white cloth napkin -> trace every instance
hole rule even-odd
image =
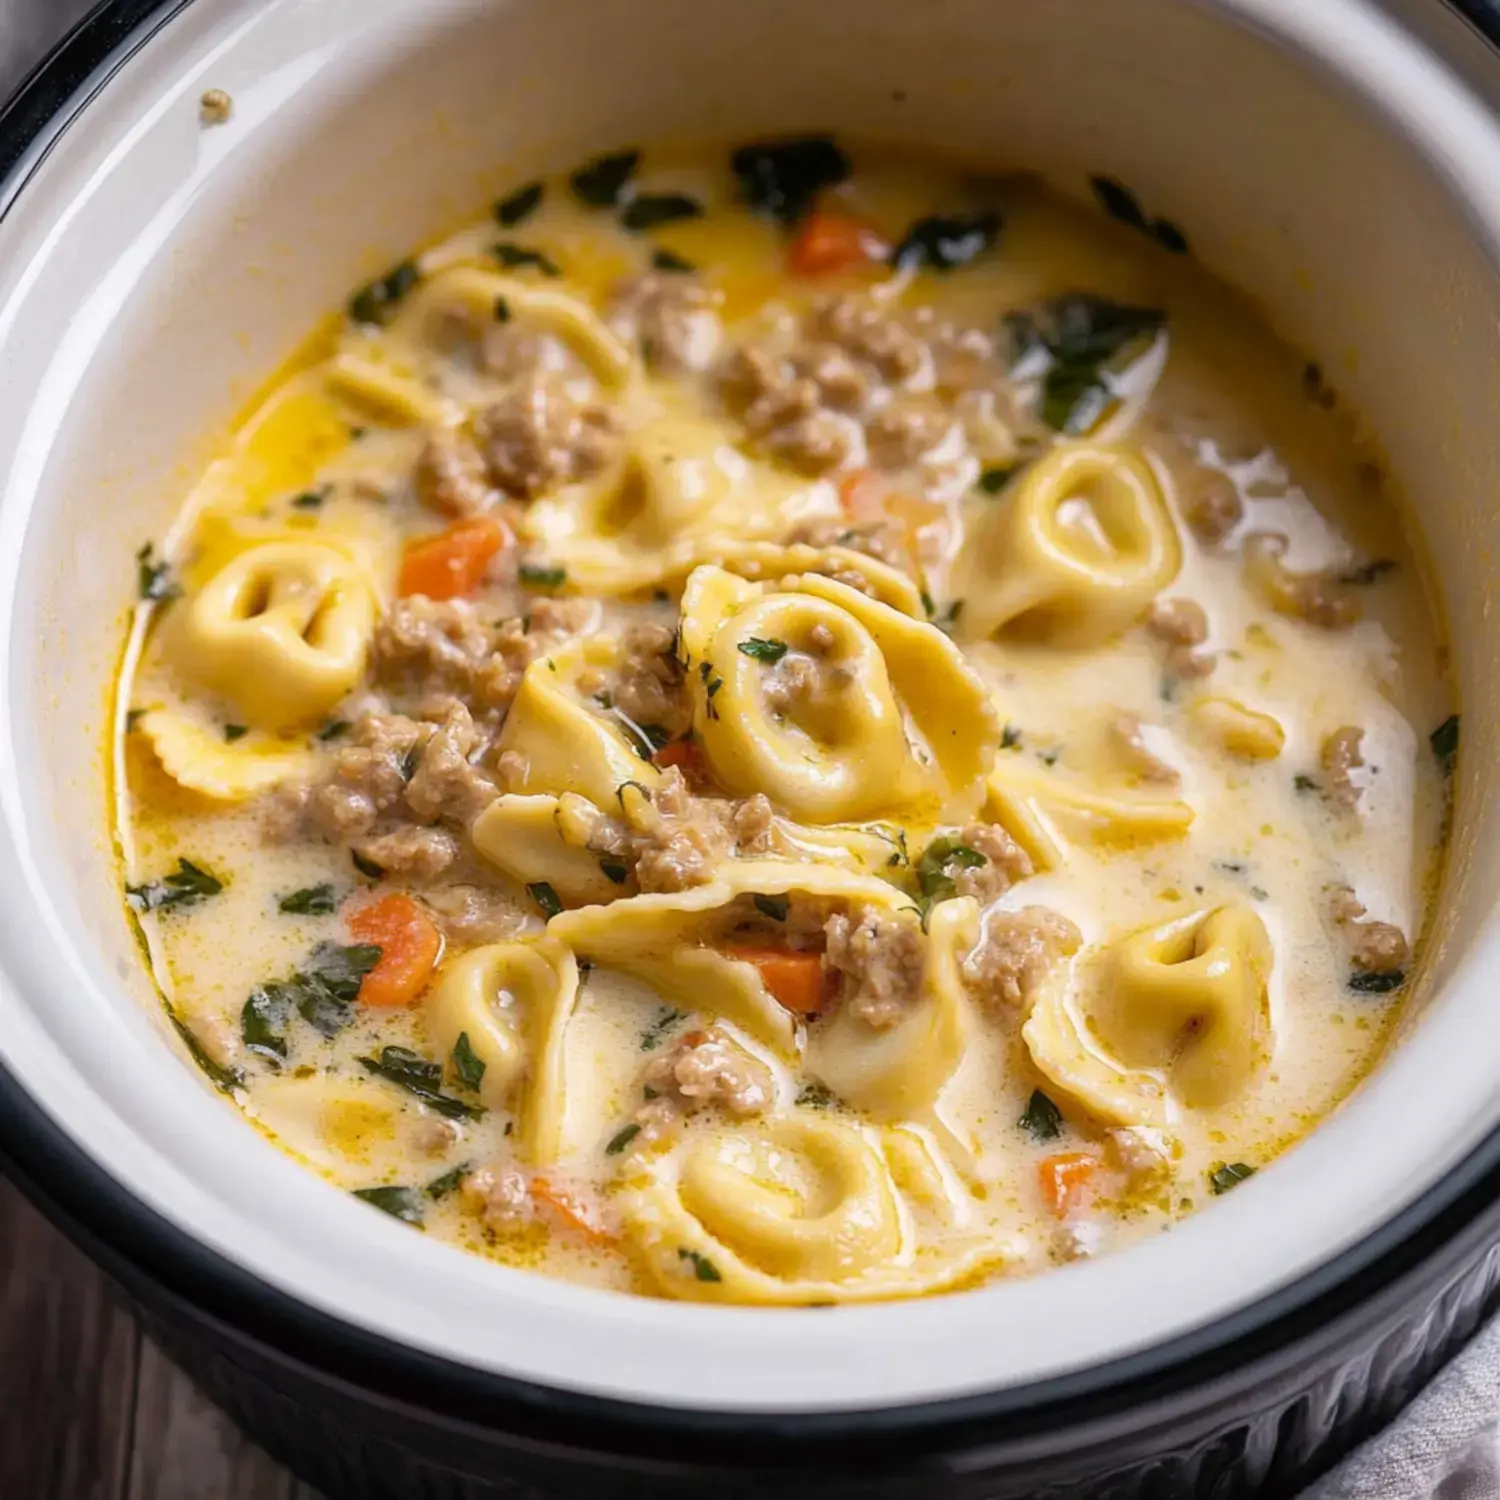
[[[1300,1500],[1500,1500],[1500,1320],[1491,1321],[1389,1427],[1349,1455],[1340,1465],[1304,1492]]]

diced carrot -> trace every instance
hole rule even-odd
[[[770,994],[788,1010],[798,1014],[808,1015],[817,1013],[831,997],[831,977],[825,972],[819,953],[777,948],[746,946],[728,946],[724,951],[727,957],[754,965]]]
[[[868,226],[855,219],[831,210],[817,209],[807,215],[788,250],[787,263],[791,274],[801,277],[812,277],[849,270],[883,259],[888,247]]]
[[[402,560],[398,589],[400,596],[422,594],[437,601],[470,595],[482,584],[492,558],[515,543],[511,531],[501,519],[491,516],[461,521],[439,533],[417,539],[407,545]]]
[[[852,472],[841,481],[839,491],[841,508],[850,519],[858,524],[888,521],[904,529],[906,545],[915,553],[920,551],[921,534],[924,528],[947,521],[947,513],[942,504],[894,487],[874,470],[862,469]]]
[[[576,1190],[542,1176],[531,1178],[530,1191],[533,1199],[553,1213],[565,1226],[578,1232],[591,1242],[600,1245],[615,1244],[619,1237],[605,1225],[598,1205]]]
[[[679,739],[665,745],[653,755],[653,762],[658,768],[665,769],[677,766],[691,785],[700,786],[710,779],[709,767],[702,747],[695,739]]]
[[[415,1000],[426,986],[442,952],[443,942],[440,932],[418,904],[408,895],[397,892],[383,897],[350,913],[345,924],[356,941],[381,947],[381,958],[362,980],[357,999],[364,1004],[381,1007],[405,1005]]]
[[[1087,1201],[1094,1188],[1094,1179],[1102,1164],[1097,1157],[1087,1152],[1068,1152],[1044,1158],[1037,1166],[1038,1183],[1044,1200],[1054,1217],[1064,1218]]]

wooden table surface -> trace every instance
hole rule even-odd
[[[0,1177],[0,1500],[318,1500],[317,1494],[282,1470],[204,1399],[150,1341],[141,1336],[113,1285]]]

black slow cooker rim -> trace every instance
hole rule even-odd
[[[1002,1446],[1037,1452],[1128,1418],[1132,1430],[1239,1409],[1250,1391],[1282,1389],[1410,1316],[1453,1284],[1500,1233],[1500,1128],[1413,1203],[1328,1262],[1276,1291],[1202,1328],[1101,1365],[998,1391],[892,1407],[816,1412],[743,1412],[680,1408],[594,1395],[485,1371],[399,1344],[303,1303],[218,1254],[133,1196],[70,1137],[5,1065],[0,1064],[0,1170],[126,1286],[148,1285],[161,1300],[281,1366],[425,1413],[523,1435],[533,1444],[721,1464],[735,1455],[772,1468],[830,1456],[872,1464],[897,1451],[905,1463],[982,1446],[993,1456],[1003,1421]],[[31,72],[0,110],[0,226],[52,146],[122,66],[193,0],[102,0]],[[1447,0],[1492,45],[1500,45],[1500,5],[1493,0]]]

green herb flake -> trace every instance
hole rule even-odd
[[[624,884],[629,877],[629,867],[615,859],[601,858],[599,863],[601,871],[613,884]]]
[[[280,912],[297,915],[327,915],[335,911],[337,904],[331,882],[317,885],[297,890],[279,898],[277,905]]]
[[[641,1129],[640,1124],[632,1122],[619,1130],[610,1140],[605,1148],[605,1154],[609,1156],[620,1155],[640,1133]]]
[[[414,1227],[423,1227],[424,1209],[418,1193],[413,1189],[402,1186],[383,1186],[352,1191],[353,1196]]]
[[[281,993],[291,1000],[305,1021],[327,1038],[335,1036],[353,1021],[353,1006],[364,977],[380,960],[382,949],[374,944],[340,945],[324,941],[313,949],[304,968],[283,981],[272,981],[261,988],[281,987]]]
[[[168,1018],[195,1064],[221,1092],[228,1093],[242,1085],[244,1081],[244,1075],[239,1069],[222,1065],[210,1056],[190,1026],[179,1017],[171,1007],[166,1008]]]
[[[918,862],[917,871],[921,892],[930,905],[956,896],[955,871],[983,867],[988,863],[987,857],[951,836],[942,836],[929,843]]]
[[[999,494],[1004,490],[1021,467],[1018,463],[1013,465],[988,467],[982,470],[977,479],[978,488],[987,495],[994,496]]]
[[[636,233],[644,232],[666,225],[702,217],[704,212],[703,207],[696,199],[682,193],[639,194],[624,205],[619,216],[621,225],[628,231]]]
[[[507,242],[498,242],[490,247],[490,254],[506,270],[533,269],[550,278],[561,277],[561,269],[545,252]]]
[[[477,1119],[485,1112],[481,1107],[442,1093],[440,1086],[442,1067],[405,1047],[389,1045],[382,1048],[378,1057],[361,1056],[357,1060],[366,1071],[396,1085],[412,1095],[428,1108],[448,1119]]]
[[[1299,795],[1318,794],[1321,790],[1318,781],[1313,775],[1306,773],[1297,773],[1293,779],[1293,788]]]
[[[1131,190],[1116,180],[1106,176],[1097,175],[1090,178],[1090,185],[1103,210],[1119,222],[1144,231],[1148,229],[1148,222],[1139,201]]]
[[[1256,1168],[1242,1162],[1234,1162],[1217,1166],[1209,1173],[1209,1182],[1214,1195],[1222,1195],[1255,1174]]]
[[[587,206],[598,208],[611,208],[616,205],[635,172],[640,158],[639,150],[631,150],[597,158],[570,175],[570,185],[575,196]]]
[[[1041,345],[1050,357],[1042,385],[1040,413],[1047,425],[1057,431],[1077,435],[1091,430],[1113,398],[1110,376],[1120,362],[1138,356],[1165,326],[1165,315],[1160,309],[1116,303],[1093,294],[1075,293],[1053,300],[1044,310],[1042,321],[1035,325]]]
[[[1460,715],[1454,714],[1446,719],[1428,736],[1432,751],[1444,776],[1451,775],[1455,763],[1460,734]]]
[[[541,181],[533,181],[516,190],[495,204],[494,217],[499,225],[506,228],[513,228],[532,215],[543,201],[545,189]]]
[[[345,736],[351,727],[348,721],[338,720],[330,720],[320,727],[316,735],[317,740],[325,743],[335,741]]]
[[[685,258],[666,248],[658,248],[653,251],[651,262],[653,269],[666,274],[692,274],[697,270],[696,266]]]
[[[1055,1103],[1040,1089],[1034,1089],[1031,1095],[1025,1111],[1017,1122],[1019,1127],[1039,1143],[1057,1139],[1063,1130],[1063,1116]]]
[[[529,589],[543,591],[559,588],[566,582],[567,575],[565,567],[534,564],[522,564],[519,569],[519,578],[523,586]]]
[[[396,306],[420,282],[420,273],[414,261],[407,260],[400,263],[384,276],[373,281],[358,290],[351,299],[348,308],[349,316],[358,323],[379,326],[387,322]]]
[[[191,906],[220,893],[225,884],[217,877],[185,858],[179,857],[176,869],[161,880],[138,886],[126,886],[127,902],[138,912],[147,912]]]
[[[787,653],[790,648],[784,640],[750,637],[738,643],[739,652],[759,662],[766,664],[773,664],[780,661]]]
[[[544,880],[526,884],[526,890],[548,920],[560,914],[565,908],[552,885]]]
[[[383,878],[385,873],[384,868],[374,861],[361,854],[356,850],[351,849],[351,862],[359,873],[372,880],[379,880]]]
[[[296,1012],[295,996],[288,985],[274,981],[254,989],[243,1006],[241,1014],[241,1036],[247,1050],[279,1069],[288,1052],[287,1031]]]
[[[678,1251],[679,1259],[691,1266],[696,1280],[705,1283],[718,1283],[722,1281],[721,1274],[714,1262],[699,1252],[685,1247],[679,1247]]]
[[[785,896],[774,896],[755,894],[752,899],[756,909],[771,920],[783,922],[787,919],[790,906],[789,898]]]
[[[482,1081],[487,1065],[473,1049],[466,1031],[462,1031],[459,1035],[452,1050],[451,1057],[454,1073],[465,1087],[477,1091]]]
[[[134,731],[146,710],[134,708],[126,712],[124,723],[125,732],[129,733]]]
[[[685,1018],[685,1013],[674,1009],[668,1009],[663,1011],[651,1025],[641,1034],[640,1050],[644,1052],[654,1050],[661,1045],[672,1028]]]
[[[1378,558],[1340,572],[1337,576],[1337,581],[1346,585],[1357,586],[1367,586],[1375,584],[1399,569],[1397,560],[1386,558]]]
[[[224,725],[222,730],[224,738],[227,743],[234,743],[249,733],[248,726],[233,723]]]
[[[502,324],[508,323],[511,319],[512,314],[508,299],[503,296],[497,296],[493,304],[492,313],[493,320],[497,323]]]
[[[890,259],[898,270],[928,269],[946,271],[969,264],[993,245],[1001,229],[1001,217],[992,211],[968,217],[934,216],[921,219],[912,224],[894,250]]]
[[[1403,970],[1371,971],[1355,970],[1350,973],[1346,981],[1347,989],[1360,994],[1386,994],[1398,990],[1405,984],[1407,976],[1404,971]]]
[[[828,135],[750,144],[736,149],[731,155],[731,168],[739,184],[742,198],[754,212],[767,215],[788,226],[794,224],[809,211],[820,193],[843,182],[849,176],[851,165],[846,153]]]
[[[1021,745],[1023,737],[1021,729],[1013,724],[1007,723],[1002,730],[1001,749],[1015,749]]]
[[[319,509],[325,504],[331,493],[331,487],[325,486],[320,488],[303,491],[292,498],[289,504],[294,508],[306,510],[314,510]]]
[[[423,1191],[428,1198],[438,1202],[460,1187],[464,1178],[470,1170],[469,1163],[461,1163],[427,1183]]]
[[[837,1096],[824,1084],[818,1081],[812,1081],[803,1086],[795,1098],[795,1104],[802,1107],[823,1110],[839,1107],[840,1102]]]
[[[155,556],[153,543],[147,542],[136,553],[139,598],[147,602],[165,603],[178,596],[180,589],[174,580],[169,563]]]

